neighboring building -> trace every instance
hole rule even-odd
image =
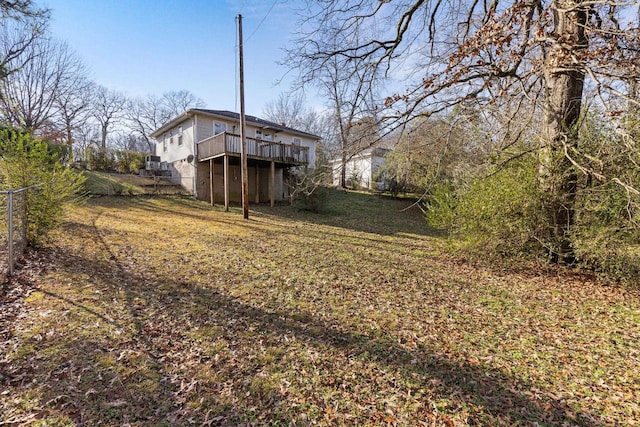
[[[156,142],[156,156],[160,157],[161,168],[170,171],[172,180],[202,200],[225,203],[241,201],[240,136],[239,114],[234,112],[202,109],[190,109],[173,119],[151,134]],[[255,117],[246,115],[246,145],[248,164],[249,200],[257,202],[285,200],[289,195],[288,172],[291,167],[315,167],[317,136]]]
[[[377,182],[379,169],[385,164],[385,156],[390,150],[383,148],[367,148],[350,157],[345,164],[345,171],[346,183],[348,187],[357,188],[366,188],[376,190],[384,188],[384,182]],[[334,159],[331,163],[332,169],[333,185],[340,185],[342,170],[342,163],[341,159]]]

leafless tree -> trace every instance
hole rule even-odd
[[[313,128],[316,115],[314,111],[307,106],[304,94],[300,92],[298,93],[280,93],[277,99],[267,102],[263,110],[263,117],[269,120],[296,129],[309,132]]]
[[[29,0],[0,0],[0,79],[3,79],[19,68],[31,58],[24,55],[24,51],[37,39],[41,37],[46,27],[46,23],[49,17],[49,10],[45,8],[40,8],[35,6],[33,1]],[[17,57],[22,57],[22,62],[16,62]]]
[[[175,116],[191,108],[202,108],[206,105],[203,100],[187,90],[179,90],[177,91],[170,91],[162,94],[161,101],[164,109],[169,113],[171,117]]]
[[[319,187],[325,185],[331,181],[331,172],[327,166],[327,145],[332,139],[333,115],[319,112],[308,106],[304,93],[300,92],[294,92],[288,93],[284,92],[279,94],[277,99],[267,102],[262,114],[265,119],[299,130],[315,135],[320,137],[321,144],[316,151],[316,163],[313,170],[299,169],[290,171],[289,181],[292,200],[301,197],[308,201],[313,198],[312,194],[317,191]]]
[[[68,96],[77,89],[76,82],[80,79],[84,78],[85,72],[84,66],[79,58],[70,50],[66,44],[55,40],[42,37],[34,41],[15,58],[8,65],[15,70],[0,82],[0,111],[5,121],[14,126],[32,131],[38,130],[46,121],[50,121],[56,113],[56,100]]]
[[[125,131],[118,131],[120,132],[115,132],[112,136],[111,146],[117,150],[127,151],[144,152],[148,148],[147,143],[141,136],[135,135]]]
[[[0,17],[3,19],[7,18],[15,20],[46,19],[48,18],[49,13],[48,9],[36,6],[32,0],[0,0]]]
[[[375,116],[376,88],[382,78],[381,74],[371,67],[348,60],[338,55],[328,56],[321,60],[311,59],[305,61],[293,50],[289,54],[289,62],[301,61],[300,66],[314,65],[314,70],[300,76],[301,85],[313,84],[328,101],[331,112],[330,130],[333,132],[324,139],[329,151],[329,155],[340,160],[341,180],[341,186],[346,188],[346,163],[355,154],[353,148],[362,145],[353,131],[355,124],[364,118]]]
[[[99,126],[89,121],[83,121],[73,128],[73,139],[74,143],[72,147],[74,159],[79,160],[87,161],[87,149],[92,146],[99,149],[101,133]]]
[[[170,119],[191,108],[203,108],[204,102],[189,91],[182,90],[166,92],[160,97],[152,95],[142,98],[133,99],[127,103],[126,114],[126,119],[127,125],[133,133],[144,140],[146,144],[146,148],[149,152],[153,152],[154,144],[149,135],[155,130],[159,128]]]
[[[86,76],[82,71],[70,77],[67,83],[68,89],[60,93],[54,100],[54,106],[60,125],[65,137],[65,142],[71,146],[74,142],[74,129],[91,116],[91,96],[93,92],[94,83],[86,78]]]
[[[138,135],[144,139],[146,144],[146,148],[149,152],[153,152],[153,142],[149,136],[152,132],[160,127],[171,118],[170,113],[162,106],[162,99],[152,95],[145,98],[139,98],[131,100],[127,105],[126,115],[127,125],[133,133]]]
[[[506,96],[530,99],[527,110],[514,112],[519,116],[536,111],[534,101],[540,98],[539,167],[540,188],[546,196],[549,250],[560,260],[572,257],[568,233],[574,218],[577,173],[589,173],[576,164],[573,153],[579,150],[578,129],[584,88],[593,87],[602,110],[615,117],[616,98],[624,97],[623,88],[630,75],[637,77],[640,73],[637,48],[640,30],[634,18],[639,4],[635,1],[588,0],[497,0],[492,2],[449,0],[399,0],[394,2],[374,0],[321,0],[309,3],[302,27],[308,29],[299,39],[290,56],[304,81],[316,80],[333,60],[364,71],[371,81],[374,72],[403,79],[406,84],[388,95],[380,106],[389,126],[404,124],[419,116],[449,111],[451,107],[461,102],[473,101],[481,106],[489,105]]]
[[[330,129],[331,125],[330,121],[331,115],[324,112],[317,111],[308,105],[304,93],[300,92],[294,92],[292,93],[284,92],[279,94],[277,99],[267,102],[262,113],[265,119],[302,131],[307,132],[320,137],[323,142],[328,141],[331,137]]]
[[[127,99],[122,93],[109,89],[103,86],[96,86],[92,98],[92,108],[93,116],[99,124],[101,133],[100,148],[104,151],[107,146],[107,137],[112,126],[123,119],[126,105]]]

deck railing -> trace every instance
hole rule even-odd
[[[309,157],[309,148],[296,145],[269,141],[246,137],[246,151],[249,158],[272,160],[285,163],[291,163],[304,164],[308,163]],[[224,132],[202,140],[198,144],[198,160],[204,160],[225,154],[230,155],[240,155],[241,151],[241,140],[239,135]]]

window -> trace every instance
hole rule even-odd
[[[183,128],[181,125],[178,129],[178,135],[177,139],[178,141],[178,145],[182,145],[183,143],[183,135],[182,137],[183,132]]]
[[[166,152],[167,152],[167,147],[168,137],[166,134],[163,140],[163,151]]]
[[[262,130],[260,129],[256,129],[255,134],[255,138],[258,139],[262,139],[263,137]]]
[[[299,138],[293,137],[292,142],[294,146],[293,151],[293,153],[297,155],[298,154],[300,153],[301,139]]]
[[[214,122],[214,135],[216,135],[220,133],[225,132],[227,128],[226,123],[220,122]]]
[[[169,143],[173,143],[173,136],[171,130],[168,135]]]
[[[264,140],[271,141],[273,140],[273,135],[271,134],[264,134]]]

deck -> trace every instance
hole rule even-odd
[[[298,145],[288,144],[246,137],[246,151],[248,159],[266,160],[293,166],[308,164],[309,158],[309,149]],[[224,156],[240,156],[241,152],[241,139],[239,135],[224,132],[200,141],[197,145],[197,155],[198,161],[205,161]]]

